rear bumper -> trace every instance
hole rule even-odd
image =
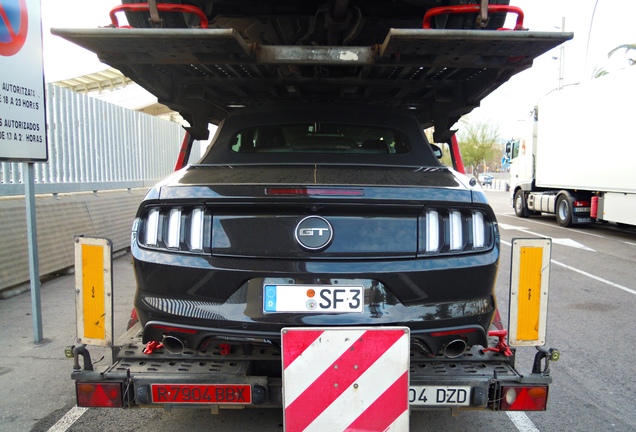
[[[159,349],[149,354],[144,354],[144,345],[141,341],[140,326],[136,325],[119,340],[114,351],[114,363],[99,370],[83,370],[76,367],[71,376],[78,383],[120,383],[122,391],[121,407],[182,407],[216,409],[230,405],[251,408],[282,408],[282,381],[276,370],[282,368],[280,350],[273,346],[248,349],[236,349],[225,355],[217,349],[203,352],[187,352],[176,354]],[[455,411],[481,409],[495,410],[508,409],[501,406],[502,389],[518,386],[537,386],[545,388],[546,394],[551,380],[549,373],[520,374],[514,367],[514,356],[507,357],[497,352],[486,352],[475,347],[454,360],[440,356],[428,357],[412,351],[410,358],[410,392],[414,393],[424,387],[432,389],[451,388],[466,388],[466,403],[460,407],[452,401],[431,406],[423,406],[411,401],[411,410],[448,409]],[[247,385],[251,390],[248,404],[235,399],[210,402],[200,400],[190,403],[155,402],[151,387],[159,385],[184,385],[235,386]],[[78,406],[82,405],[78,397]]]
[[[436,354],[454,331],[462,331],[468,345],[487,345],[486,334],[495,309],[493,290],[498,264],[499,248],[495,247],[488,252],[451,257],[403,259],[399,260],[328,260],[307,261],[179,256],[170,257],[138,248],[133,242],[134,264],[138,287],[134,303],[144,327],[143,342],[162,340],[170,326],[189,329],[182,336],[187,349],[200,350],[208,340],[279,340],[282,327],[305,326],[409,326],[413,337],[418,337],[428,345],[432,354]],[[264,313],[264,284],[302,284],[335,286],[354,285],[364,286],[364,310],[360,313]],[[428,337],[435,332],[439,333],[437,337]]]

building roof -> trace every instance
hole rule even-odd
[[[109,68],[102,71],[64,80],[53,82],[53,84],[66,88],[79,93],[101,92],[105,90],[113,91],[123,89],[128,86],[134,84],[132,80],[123,75],[119,70],[113,68]]]
[[[164,105],[157,102],[157,98],[115,68],[109,68],[105,70],[54,82],[51,83],[78,93],[86,94],[118,106],[156,116],[168,117],[177,122],[182,122],[181,116]]]

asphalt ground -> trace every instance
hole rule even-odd
[[[0,431],[19,431],[46,430],[75,405],[75,391],[71,376],[73,361],[64,357],[64,347],[75,344],[76,327],[75,308],[75,276],[71,272],[42,282],[41,289],[43,340],[35,344],[31,298],[30,291],[8,299],[0,300],[0,421]],[[113,260],[115,328],[114,335],[120,335],[125,331],[134,293],[134,276],[129,254]],[[91,355],[94,362],[103,357],[102,363],[110,361],[110,349],[91,347]]]

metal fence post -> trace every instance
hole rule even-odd
[[[35,201],[34,180],[34,168],[33,163],[23,163],[23,173],[26,172],[25,191],[27,228],[28,246],[28,251],[30,267],[30,281],[34,335],[34,342],[39,344],[43,339],[41,309],[39,267],[39,260],[37,244],[37,231]]]

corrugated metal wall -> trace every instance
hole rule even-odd
[[[49,162],[35,164],[36,207],[40,276],[54,273],[74,265],[73,240],[75,235],[106,237],[113,241],[114,251],[129,247],[131,228],[135,213],[148,188],[173,171],[185,132],[180,125],[155,117],[116,106],[100,100],[49,84],[47,88],[47,132],[49,151]],[[25,207],[24,192],[22,163],[0,163],[0,225],[3,233],[0,242],[0,298],[18,293],[29,288],[22,285],[29,280]],[[193,158],[200,154],[200,147],[194,147]]]
[[[36,208],[39,266],[41,276],[53,274],[74,265],[74,236],[79,235],[109,238],[113,243],[113,250],[117,251],[129,247],[131,229],[136,211],[147,189],[132,189],[130,190],[102,191],[97,193],[87,192],[36,196]],[[29,262],[27,249],[25,204],[24,197],[0,197],[0,226],[2,226],[2,235],[0,251],[0,298],[27,290],[29,286],[22,286],[16,289],[11,288],[29,281]],[[2,292],[8,288],[9,294]]]
[[[54,193],[99,190],[150,186],[173,170],[185,132],[180,125],[156,117],[126,109],[49,83],[46,90],[47,130],[49,162],[35,164],[35,193]],[[0,163],[0,196],[24,194],[22,163]],[[199,149],[193,149],[193,154],[199,154]]]

